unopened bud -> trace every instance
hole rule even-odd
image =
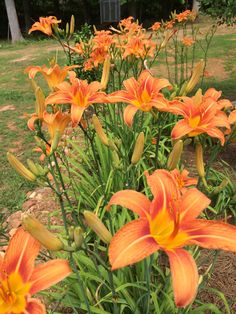
[[[196,154],[196,164],[198,173],[201,178],[205,177],[205,173],[203,157],[203,149],[201,143],[197,143],[196,146],[195,150]]]
[[[119,169],[120,167],[120,160],[118,155],[116,151],[114,149],[111,154],[112,154],[112,163],[115,168]]]
[[[226,178],[224,179],[223,179],[219,186],[218,186],[213,190],[213,194],[218,194],[229,184],[229,180]]]
[[[167,168],[168,170],[172,170],[176,168],[178,164],[182,154],[183,148],[183,142],[182,140],[178,140],[175,144],[169,156],[167,163]]]
[[[77,226],[74,230],[74,241],[76,248],[82,247],[81,246],[84,240],[83,232],[82,228],[78,227]]]
[[[39,172],[38,169],[33,161],[29,159],[27,159],[27,163],[30,170],[34,175],[39,176]]]
[[[61,240],[58,238],[52,233],[41,223],[35,218],[25,213],[22,217],[22,222],[23,228],[27,231],[37,240],[46,248],[49,250],[56,251],[62,250],[64,246]]]
[[[36,103],[36,114],[37,114],[39,119],[42,119],[43,117],[43,113],[45,109],[45,97],[43,92],[41,88],[39,87],[37,87],[35,91]]]
[[[114,142],[110,139],[108,140],[108,144],[111,150],[114,151],[118,151],[118,150]]]
[[[143,153],[144,147],[144,138],[145,140],[144,133],[142,132],[140,132],[135,143],[135,145],[131,160],[131,163],[134,164],[138,163],[138,162],[140,159]]]
[[[11,165],[21,176],[30,181],[34,181],[36,180],[36,176],[21,163],[14,155],[9,152],[8,151],[7,156],[8,160]]]
[[[107,57],[104,62],[102,75],[101,80],[101,86],[102,86],[101,88],[105,90],[107,86],[109,80],[110,68],[111,66],[110,59],[111,58]]]
[[[103,242],[108,243],[111,241],[112,237],[111,233],[109,231],[99,218],[93,213],[89,211],[84,211],[84,217],[87,224],[99,237]]]
[[[75,19],[74,15],[71,16],[70,25],[70,34],[71,36],[74,32],[75,24]]]
[[[93,124],[96,132],[101,141],[104,145],[109,146],[109,141],[107,136],[104,131],[100,122],[98,118],[95,114],[93,114],[92,119]]]
[[[74,228],[75,230],[74,226],[70,226],[68,230],[69,239],[73,241],[74,239]]]
[[[189,81],[186,86],[184,93],[185,95],[189,93],[190,93],[197,84],[199,82],[200,78],[203,74],[204,65],[204,61],[203,59],[199,61],[194,68],[193,71],[192,75]]]

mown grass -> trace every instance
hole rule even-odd
[[[5,212],[9,213],[20,209],[25,198],[26,192],[33,189],[34,185],[21,178],[10,166],[6,158],[7,151],[12,151],[21,161],[25,162],[27,158],[37,157],[39,156],[32,152],[33,147],[33,133],[27,129],[27,120],[25,113],[34,113],[34,95],[28,78],[24,71],[27,66],[34,65],[40,65],[47,64],[49,59],[55,56],[55,52],[59,46],[53,41],[44,41],[37,42],[28,41],[14,45],[10,45],[7,43],[0,43],[0,67],[1,71],[0,82],[0,115],[0,134],[1,150],[0,161],[1,165],[0,180],[1,184],[0,189],[1,209]],[[58,57],[60,63],[63,64],[65,61],[62,52],[59,52]],[[39,73],[38,78],[41,78]],[[7,110],[6,106],[10,108]]]

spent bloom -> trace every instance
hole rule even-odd
[[[0,255],[0,313],[5,314],[13,313],[18,314],[26,313],[33,314],[46,314],[46,310],[44,305],[40,300],[30,297],[40,291],[48,288],[62,280],[71,273],[71,271],[67,260],[55,259],[45,263],[34,266],[34,263],[40,249],[40,244],[27,232],[20,228],[19,228],[11,239],[4,255]]]
[[[124,81],[125,90],[116,91],[108,96],[109,102],[123,102],[128,104],[124,111],[124,120],[127,125],[131,126],[133,122],[133,118],[135,114],[138,110],[145,111],[145,112],[149,111],[154,107],[160,110],[164,111],[168,111],[168,101],[164,97],[160,91],[162,89],[166,87],[171,87],[171,85],[167,79],[161,79],[155,78],[150,74],[148,70],[144,70],[139,77],[137,81],[134,77],[132,77]]]
[[[50,16],[48,17],[41,17],[39,18],[39,22],[35,22],[30,29],[28,33],[30,34],[31,32],[36,31],[40,31],[44,33],[49,36],[53,35],[52,34],[52,25],[56,25],[62,22],[60,21],[62,20],[56,20],[58,19],[54,16]]]
[[[196,263],[190,253],[183,248],[184,246],[197,245],[204,248],[217,249],[221,249],[236,252],[236,227],[222,222],[205,220],[197,218],[206,207],[210,204],[210,200],[196,188],[190,188],[184,193],[180,193],[179,187],[173,175],[165,170],[156,170],[152,175],[146,174],[148,184],[154,197],[151,202],[143,193],[132,190],[125,190],[115,193],[112,197],[108,205],[108,209],[113,205],[119,205],[127,208],[139,215],[139,218],[128,223],[119,230],[112,239],[109,248],[109,259],[113,270],[127,266],[138,262],[149,256],[158,250],[162,250],[167,254],[169,258],[175,301],[178,307],[185,307],[193,301],[196,295],[199,279]]]

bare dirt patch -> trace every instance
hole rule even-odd
[[[2,106],[0,109],[0,112],[9,111],[10,110],[14,110],[17,108],[13,105],[9,104],[9,105]]]

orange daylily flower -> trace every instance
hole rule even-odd
[[[195,188],[191,188],[183,194],[180,193],[178,185],[173,176],[167,170],[157,170],[151,175],[146,174],[148,184],[154,196],[152,202],[144,194],[131,190],[125,190],[115,193],[112,197],[108,205],[108,209],[113,205],[119,205],[127,208],[140,216],[138,219],[130,222],[120,229],[111,240],[109,250],[109,259],[113,270],[133,264],[138,262],[149,256],[159,250],[163,250],[169,257],[175,301],[178,307],[185,307],[193,301],[196,296],[199,278],[196,264],[192,256],[183,247],[189,245],[198,245],[205,248],[229,250],[236,253],[236,227],[222,222],[197,219],[201,212],[210,204],[210,200],[205,195]]]
[[[31,296],[39,291],[46,289],[62,280],[71,273],[68,261],[58,259],[34,266],[35,260],[39,252],[40,246],[39,242],[34,239],[29,233],[20,228],[19,228],[12,237],[4,255],[0,255],[0,313],[5,314],[12,313],[17,314],[27,313],[32,314],[46,314],[45,306],[37,299],[31,298]]]
[[[160,29],[161,27],[161,23],[160,22],[156,22],[149,28],[152,29],[154,31],[156,31]]]
[[[229,116],[229,123],[232,124],[236,122],[236,110],[235,110],[231,112]]]
[[[103,103],[107,101],[107,97],[105,93],[98,91],[102,88],[101,83],[95,81],[89,84],[88,85],[87,80],[81,80],[75,77],[75,73],[70,73],[70,83],[66,82],[61,83],[57,87],[57,91],[49,95],[46,99],[45,104],[71,104],[71,119],[74,126],[78,124],[80,121],[84,111],[93,103]]]
[[[49,36],[53,35],[52,34],[52,25],[56,25],[55,24],[61,23],[61,20],[56,20],[58,19],[54,16],[50,16],[48,17],[41,17],[39,18],[39,22],[35,22],[32,26],[28,32],[28,34],[29,34],[34,31],[40,31],[44,33]]]
[[[203,98],[204,100],[210,97],[216,101],[217,103],[217,109],[220,110],[224,109],[225,108],[230,108],[232,107],[232,103],[227,99],[218,99],[221,97],[222,93],[222,91],[218,91],[214,88],[209,88],[205,93],[203,96]]]
[[[171,85],[167,79],[158,79],[153,77],[148,70],[144,70],[141,74],[137,80],[133,77],[128,79],[124,81],[124,85],[126,90],[120,90],[108,95],[109,102],[124,102],[129,104],[124,111],[124,121],[128,126],[132,126],[134,116],[138,109],[146,112],[151,110],[153,106],[154,107],[161,111],[168,111],[168,102],[161,93],[160,90],[166,87],[171,87]]]
[[[177,139],[187,135],[190,137],[193,137],[205,133],[212,137],[218,138],[223,146],[225,141],[224,134],[218,127],[224,127],[230,130],[230,125],[226,114],[218,109],[219,107],[218,103],[211,97],[203,97],[200,90],[200,92],[198,91],[195,96],[191,97],[181,97],[183,102],[178,104],[172,112],[182,115],[184,119],[179,121],[175,126],[172,131],[171,135],[173,139]]]
[[[189,171],[188,171],[185,169],[184,168],[181,172],[177,169],[175,169],[169,172],[173,175],[176,182],[178,186],[178,187],[182,193],[186,192],[187,190],[186,186],[187,187],[197,185],[198,181],[198,179],[196,178],[192,178],[187,175],[189,175]]]
[[[41,66],[32,66],[25,68],[25,72],[29,74],[29,79],[34,79],[35,76],[38,72],[42,74],[48,85],[51,90],[54,90],[57,86],[58,85],[63,82],[68,74],[68,72],[75,68],[76,68],[80,67],[78,65],[66,66],[62,68],[57,64],[53,65],[55,66],[49,68],[45,65]]]
[[[50,135],[51,147],[51,152],[55,150],[57,148],[59,141],[64,133],[65,129],[71,120],[71,119],[70,115],[66,113],[62,113],[61,111],[57,111],[56,113],[49,113],[45,111],[43,115],[43,121],[47,126]]]
[[[185,10],[185,11],[180,13],[175,16],[175,17],[178,22],[182,22],[187,21],[188,17],[191,13],[191,11],[189,10]]]
[[[194,43],[196,42],[191,38],[189,37],[183,37],[183,39],[181,41],[184,46],[190,46]]]

